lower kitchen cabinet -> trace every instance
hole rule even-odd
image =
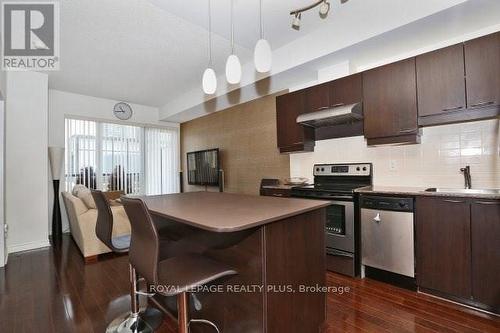
[[[419,287],[436,291],[461,298],[470,298],[471,292],[471,268],[470,207],[465,199],[429,197],[417,197],[416,206],[417,274],[417,283]]]
[[[478,302],[490,306],[494,312],[500,313],[500,213],[500,201],[475,200],[471,206],[471,215],[472,221],[471,225],[472,235],[472,294],[474,302]]]
[[[487,200],[467,198],[443,197],[417,197],[416,205],[417,283],[420,289],[426,291],[490,311],[500,313],[500,200]]]

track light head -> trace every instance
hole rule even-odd
[[[327,16],[329,12],[330,8],[330,4],[328,1],[324,0],[320,6],[319,11],[319,16],[323,19],[325,19]]]
[[[300,30],[301,18],[301,13],[296,13],[294,18],[292,22],[292,28],[296,30]]]

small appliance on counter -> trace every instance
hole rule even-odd
[[[372,163],[353,163],[351,164],[320,164],[314,165],[314,185],[293,187],[291,191],[291,197],[327,200],[331,200],[331,205],[327,207],[326,230],[326,236],[327,270],[351,276],[357,276],[359,272],[359,221],[356,196],[353,190],[363,187],[372,185]]]

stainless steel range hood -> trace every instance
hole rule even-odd
[[[352,104],[339,106],[299,115],[296,120],[300,125],[316,128],[349,123],[363,119],[362,102]]]

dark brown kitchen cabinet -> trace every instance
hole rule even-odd
[[[277,129],[277,143],[281,153],[287,153],[305,151],[313,151],[314,147],[314,129],[297,124],[296,120],[297,116],[304,112],[304,91],[297,91],[276,97]]]
[[[468,41],[464,43],[465,47],[465,66],[467,82],[467,107],[479,110],[487,108],[497,110],[500,103],[500,32]]]
[[[362,74],[360,73],[341,78],[331,82],[330,87],[330,104],[332,107],[352,104],[362,102],[363,98],[363,90]]]
[[[417,283],[420,288],[436,291],[444,295],[466,299],[470,299],[471,293],[471,229],[470,206],[466,199],[458,198],[426,197],[418,197],[416,201],[416,211]]]
[[[428,125],[439,124],[454,120],[458,116],[457,112],[465,111],[466,107],[465,84],[464,55],[464,44],[455,45],[424,54],[416,57],[416,66],[418,103],[419,125]]]
[[[478,302],[487,305],[489,310],[500,314],[500,285],[499,281],[500,275],[500,201],[476,200],[472,203],[471,210],[472,221],[471,225],[472,253],[472,294],[474,302]]]
[[[305,89],[305,112],[313,112],[322,110],[330,108],[331,105],[330,100],[330,82],[310,87]]]
[[[415,57],[373,69],[363,73],[363,94],[364,116],[364,134],[369,145],[377,144],[400,143],[415,143],[419,141],[417,119],[417,103],[415,61]]]

